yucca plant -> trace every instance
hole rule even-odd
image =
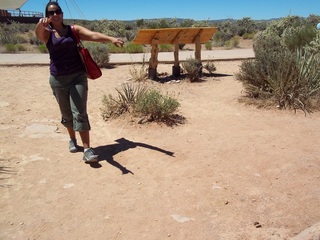
[[[288,29],[290,30],[285,31],[286,37],[274,35],[274,31],[264,33],[258,36],[254,48],[256,59],[242,62],[240,67],[240,71],[236,76],[243,84],[247,96],[251,98],[260,99],[273,100],[280,109],[290,108],[295,110],[300,109],[306,113],[310,111],[314,107],[312,101],[320,102],[320,72],[319,68],[320,60],[320,56],[319,52],[320,46],[320,34],[317,35],[315,39],[306,45],[303,46],[304,40],[294,41],[290,41],[290,48],[288,45],[289,42],[284,40],[292,39],[296,32],[301,38],[300,29],[296,31],[292,28]]]
[[[142,96],[146,93],[147,89],[147,87],[139,85],[127,84],[123,84],[121,87],[121,89],[116,89],[116,90],[118,94],[119,101],[123,103],[124,105],[131,106],[137,103]]]
[[[302,96],[306,99],[307,103],[309,103],[309,99],[315,97],[320,97],[320,72],[319,68],[320,62],[320,57],[319,53],[316,53],[308,50],[304,51],[300,50],[298,51],[297,52],[297,62],[299,70],[299,83],[300,81],[302,88],[303,86]]]
[[[105,94],[102,101],[104,106],[101,110],[103,119],[107,120],[112,117],[116,117],[126,112],[130,113],[134,116],[142,116],[143,120],[147,115],[147,121],[156,121],[160,122],[173,123],[181,122],[184,120],[180,115],[178,119],[175,119],[176,116],[172,117],[174,113],[180,105],[178,101],[172,97],[162,94],[156,90],[150,90],[143,86],[130,84],[124,84],[120,89],[116,89],[117,93],[117,97],[113,97],[110,93],[107,97]]]
[[[102,101],[104,107],[101,110],[103,119],[106,120],[112,117],[115,117],[120,115],[126,112],[132,112],[137,101],[144,95],[147,90],[147,87],[142,86],[138,85],[137,86],[130,84],[123,84],[120,89],[116,89],[117,95],[118,96],[114,97],[110,94],[108,95],[104,95]]]

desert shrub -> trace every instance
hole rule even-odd
[[[237,31],[237,35],[242,36],[247,33],[250,34],[254,33],[256,28],[256,22],[250,18],[249,17],[245,17],[236,21]]]
[[[131,31],[127,30],[126,29],[125,36],[128,41],[133,41],[137,33],[135,31],[129,30]]]
[[[169,44],[159,44],[159,52],[172,52],[173,50],[173,45]]]
[[[316,36],[310,43],[311,44],[306,45],[304,48],[306,51],[314,54],[319,57],[320,51],[320,32],[318,32]]]
[[[41,41],[34,35],[33,35],[29,37],[29,43],[32,45],[40,45],[41,43]]]
[[[106,44],[100,43],[86,42],[85,46],[88,48],[92,57],[96,62],[99,67],[108,67],[109,65],[109,58],[110,56],[108,47]]]
[[[282,34],[282,39],[283,45],[285,45],[289,50],[294,51],[298,48],[302,48],[303,47],[309,43],[314,39],[316,35],[316,31],[315,31],[313,26],[309,25],[305,25],[301,26],[295,27],[290,27],[284,30]]]
[[[27,50],[25,46],[21,44],[16,44],[15,46],[18,52],[19,51],[26,51]]]
[[[0,29],[0,44],[4,45],[7,44],[15,44],[17,43],[15,39],[16,37],[16,35],[13,35],[9,33],[7,33],[4,31]]]
[[[205,65],[202,67],[209,72],[211,74],[216,71],[216,67],[214,63],[211,61],[207,61]]]
[[[253,39],[254,38],[254,34],[252,33],[246,33],[242,35],[242,38],[245,39]]]
[[[34,28],[35,25],[33,24],[22,24],[14,22],[10,23],[12,24],[4,24],[6,23],[0,24],[0,44],[4,45],[9,43],[13,44],[17,44],[29,42],[22,36],[27,32],[28,32],[30,28]]]
[[[201,77],[202,69],[202,65],[200,61],[196,59],[192,58],[190,58],[183,62],[182,65],[183,69],[185,70],[188,78],[191,82],[194,82],[199,81],[200,77]]]
[[[108,42],[107,45],[109,53],[125,53],[126,51],[125,46],[121,48],[122,47],[118,47],[113,44],[114,43]]]
[[[117,117],[126,112],[132,112],[132,114],[135,107],[135,106],[139,100],[146,93],[147,89],[145,86],[141,87],[140,85],[127,84],[123,84],[120,89],[116,89],[117,93],[117,96],[115,97],[110,94],[108,95],[104,95],[102,101],[103,107],[101,110],[103,119],[106,120],[113,117]]]
[[[212,50],[212,42],[209,42],[205,43],[205,49],[208,50]]]
[[[243,62],[240,67],[240,72],[235,76],[243,83],[247,97],[251,98],[268,100],[268,104],[275,104],[281,109],[291,108],[289,109],[300,109],[307,112],[316,106],[311,103],[320,98],[320,73],[318,67],[320,63],[319,51],[316,50],[320,48],[320,38],[318,34],[315,40],[303,47],[298,44],[294,51],[288,47],[282,37],[275,35],[266,34],[260,36],[255,44],[255,49],[256,56],[255,60],[248,60]]]
[[[195,20],[191,19],[185,19],[180,23],[180,27],[191,27],[195,24]]]
[[[139,44],[134,44],[130,42],[126,44],[125,47],[125,52],[130,53],[143,53],[143,45]]]
[[[107,45],[110,53],[143,53],[143,46],[139,44],[133,44],[132,42],[128,42],[121,48],[122,47],[118,47],[111,43],[108,43]]]
[[[150,90],[143,94],[142,96],[138,101],[136,107],[136,112],[140,113],[140,114],[149,116],[149,120],[154,121],[164,121],[170,117],[177,109],[180,105],[178,101],[172,97],[165,95],[161,94],[159,91],[155,90]]]
[[[24,37],[20,35],[17,35],[16,38],[16,42],[17,44],[28,43],[28,40]]]
[[[231,39],[233,37],[227,32],[218,30],[213,36],[212,42],[213,46],[217,47],[221,47],[225,45],[225,42]]]
[[[225,48],[228,49],[232,49],[236,47],[238,47],[240,42],[239,37],[235,36],[236,37],[233,37],[229,40],[226,41],[224,45]]]
[[[9,53],[13,53],[17,51],[16,46],[15,48],[15,44],[11,43],[9,43],[5,45],[5,51]]]
[[[100,20],[102,21],[98,21],[93,24],[91,22],[91,27],[93,27],[89,29],[93,29],[95,31],[101,32],[103,33],[111,36],[124,37],[125,35],[126,29],[125,31],[126,25],[126,23],[122,21],[114,20]]]
[[[139,85],[127,84],[123,84],[120,89],[116,89],[117,93],[115,97],[110,94],[108,95],[104,95],[102,102],[103,102],[102,115],[103,119],[107,120],[113,117],[117,117],[125,113],[130,113],[134,116],[148,116],[148,121],[161,121],[165,122],[170,118],[180,105],[178,101],[172,97],[164,95],[159,92],[160,91],[147,89],[147,87]]]
[[[129,69],[130,74],[133,80],[139,82],[146,80],[147,74],[147,67],[148,67],[145,62],[145,56],[143,56],[143,61],[139,68],[138,68],[136,64],[131,65]]]
[[[312,48],[305,48],[303,52],[301,49],[297,51],[297,57],[296,59],[298,67],[299,72],[299,76],[298,80],[300,84],[299,85],[300,89],[298,94],[302,96],[304,101],[302,101],[303,107],[307,109],[307,107],[314,108],[319,108],[319,105],[313,105],[314,100],[319,103],[320,99],[320,73],[319,69],[320,61],[320,55],[319,51],[314,52]],[[317,37],[317,42],[320,43],[320,33]],[[318,49],[320,46],[320,44],[318,44]]]
[[[47,45],[41,44],[37,46],[39,47],[38,48],[41,53],[48,53],[48,50],[46,46]]]

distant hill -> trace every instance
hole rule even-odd
[[[172,21],[176,21],[179,23],[181,23],[187,20],[189,20],[197,22],[207,22],[210,24],[220,23],[228,21],[231,22],[235,22],[239,20],[240,19],[225,19],[207,20],[197,20],[185,18],[153,18],[151,19],[143,19],[141,20],[148,21],[156,21],[163,20]],[[281,19],[282,18],[274,18],[270,19],[266,19],[256,20],[252,19],[253,21],[262,22],[266,22],[273,21]],[[135,20],[126,20],[123,22],[134,22],[142,19],[137,19]],[[120,19],[119,21],[121,21]]]
[[[241,19],[225,19],[207,20],[197,20],[185,18],[156,18],[146,19],[140,18],[142,19],[128,20],[120,20],[108,19],[92,20],[74,19],[66,19],[64,20],[71,21],[105,21],[103,20],[109,21],[113,21],[126,22],[130,23],[135,22],[139,20],[148,21],[146,22],[153,21],[158,21],[162,20],[171,21],[176,21],[179,23],[181,23],[188,20],[196,22],[208,22],[210,25],[225,22],[235,22]],[[253,21],[260,22],[269,22],[279,20],[282,18],[273,18],[271,19],[266,19],[256,20],[252,19]]]

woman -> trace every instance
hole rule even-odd
[[[69,151],[73,153],[77,152],[79,148],[77,144],[76,135],[77,130],[80,135],[83,144],[84,152],[83,160],[88,163],[94,162],[98,161],[98,157],[90,146],[90,137],[89,132],[91,128],[90,125],[87,112],[87,103],[88,83],[85,70],[78,52],[76,40],[73,34],[70,25],[63,24],[63,13],[61,8],[57,2],[49,2],[46,7],[45,12],[45,18],[41,18],[36,26],[36,34],[39,40],[45,43],[49,52],[50,58],[50,75],[49,82],[59,106],[62,117],[61,123],[67,128],[70,137],[69,146]],[[117,46],[123,46],[123,40],[96,32],[91,31],[79,25],[74,25],[74,28],[81,40],[100,42],[111,42]]]

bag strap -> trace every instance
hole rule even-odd
[[[73,23],[71,26],[71,29],[76,40],[77,44],[81,44],[80,38],[79,37],[75,29]]]

